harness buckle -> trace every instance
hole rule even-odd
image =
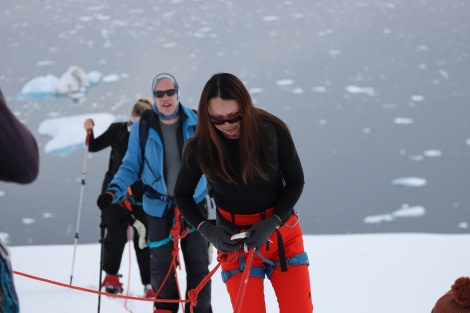
[[[284,226],[285,226],[289,228],[294,228],[299,222],[299,213],[295,210],[293,210],[293,214],[291,214],[296,216],[296,221],[291,225],[287,224],[287,220],[284,224]]]

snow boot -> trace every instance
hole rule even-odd
[[[152,284],[148,284],[144,286],[144,290],[145,298],[153,298],[155,297],[155,293],[151,285]]]
[[[101,283],[101,288],[105,287],[105,292],[115,294],[124,292],[123,291],[123,286],[121,282],[119,280],[119,276],[117,275],[111,275],[107,274],[102,284]]]

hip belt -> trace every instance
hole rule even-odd
[[[157,199],[163,202],[167,202],[169,207],[174,207],[175,205],[174,198],[168,195],[166,195],[162,194],[155,190],[151,187],[147,185],[144,185],[144,193],[148,198],[153,199]]]
[[[255,224],[267,218],[273,214],[274,208],[270,208],[264,211],[258,213],[250,214],[238,214],[227,211],[217,207],[218,214],[225,220],[237,226],[250,226]]]

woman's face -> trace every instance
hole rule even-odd
[[[241,119],[240,108],[238,104],[235,100],[224,100],[220,98],[220,97],[209,99],[208,110],[210,121],[222,134],[228,138],[233,139],[237,139],[239,138]]]

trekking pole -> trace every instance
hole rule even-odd
[[[83,163],[83,167],[81,179],[81,185],[79,202],[78,209],[76,228],[75,234],[73,255],[71,272],[70,279],[70,285],[72,285],[73,275],[76,251],[79,235],[79,229],[82,206],[82,204],[83,194],[85,182],[86,166],[87,158],[89,147],[89,143],[91,132],[89,131],[87,132],[86,143],[85,154]]]
[[[234,308],[234,313],[240,313],[244,299],[247,287],[248,280],[249,278],[256,249],[254,248],[250,248],[246,259],[245,266],[242,276]]]
[[[103,264],[104,248],[103,249],[105,232],[106,225],[102,222],[100,224],[100,251],[100,263],[99,274],[98,291],[101,291],[102,272],[103,268]],[[100,313],[101,295],[101,293],[98,293],[98,303],[97,312]],[[101,217],[101,220],[103,220],[103,217]],[[100,214],[103,215],[103,213]]]

